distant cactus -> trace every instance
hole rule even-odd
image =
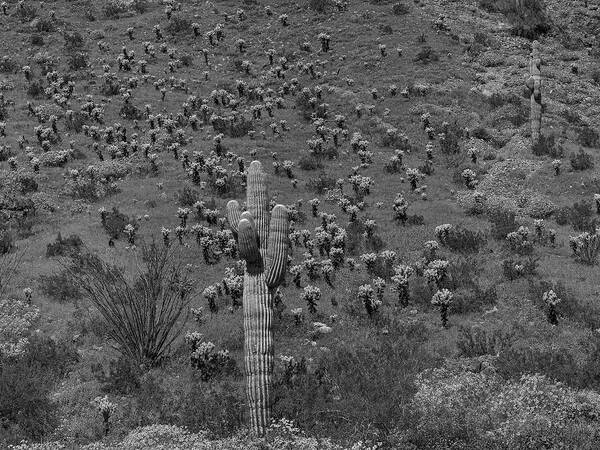
[[[532,44],[532,50],[530,64],[530,76],[526,83],[527,91],[530,96],[531,102],[530,120],[531,126],[532,145],[535,145],[539,142],[541,129],[542,110],[541,91],[541,86],[542,82],[541,75],[541,60],[539,52],[539,42],[535,40]]]
[[[271,408],[271,399],[270,395],[273,370],[273,363],[272,292],[282,281],[286,271],[289,230],[288,211],[284,205],[276,205],[271,212],[271,217],[269,222],[269,205],[265,175],[260,162],[254,160],[248,168],[247,183],[247,203],[248,210],[242,213],[238,201],[232,200],[227,204],[228,221],[237,238],[240,257],[246,261],[243,298],[245,341],[245,360],[247,391],[252,430],[259,435],[264,434],[270,422]]]

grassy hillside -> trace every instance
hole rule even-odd
[[[600,182],[598,177],[600,56],[594,43],[599,9],[593,2],[400,1],[263,0],[188,2],[26,0],[4,4],[0,93],[1,236],[3,301],[0,305],[0,443],[45,442],[52,448],[163,448],[151,442],[155,433],[164,447],[205,448],[482,448],[595,448],[598,441],[599,385],[598,225]],[[264,441],[247,436],[240,265],[225,219],[228,200],[245,201],[245,169],[257,159],[267,171],[271,200],[288,206],[292,227],[290,264],[275,306],[274,427]],[[113,339],[124,324],[110,324],[90,299],[85,262],[70,252],[71,247],[97,257],[123,277],[104,278],[111,300],[136,298],[143,286],[135,277],[153,278],[141,254],[154,239],[156,258],[166,252],[189,282],[165,357],[141,364]],[[532,148],[529,118],[530,98],[524,93],[533,38],[540,42],[542,65],[542,136]],[[446,289],[452,294],[445,327],[433,298]],[[334,234],[344,235],[341,255],[331,251]],[[166,269],[155,278],[170,280]],[[203,341],[205,353],[192,352]]]

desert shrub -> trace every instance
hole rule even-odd
[[[140,379],[142,375],[140,368],[135,366],[131,360],[121,355],[120,357],[110,360],[107,372],[101,363],[96,363],[91,366],[92,373],[101,386],[101,392],[109,394],[126,395],[130,395],[137,392],[141,386]]]
[[[587,153],[581,148],[577,153],[574,152],[569,155],[571,165],[573,170],[580,171],[586,170],[594,167],[593,158],[591,154]]]
[[[50,33],[56,31],[56,24],[54,20],[50,18],[40,18],[36,23],[35,29],[39,32]]]
[[[582,200],[584,201],[574,203],[569,212],[569,222],[575,230],[580,231],[594,232],[598,224],[598,219],[594,215],[594,211],[592,203],[590,200]]]
[[[334,188],[336,184],[336,180],[333,176],[326,172],[321,172],[318,176],[314,178],[310,178],[307,184],[308,189],[320,195],[324,194],[326,190]]]
[[[75,71],[77,70],[84,69],[88,67],[88,54],[85,52],[73,52],[68,55],[67,59],[67,63],[70,69]]]
[[[397,2],[399,3],[395,3],[392,7],[392,10],[393,14],[398,16],[401,15],[405,15],[409,13],[410,11],[410,7],[406,4],[402,2]]]
[[[18,5],[17,10],[17,16],[23,23],[32,21],[37,15],[37,10],[33,4],[23,2]]]
[[[43,46],[44,44],[44,40],[42,35],[38,34],[33,34],[31,35],[31,39],[30,41],[32,45],[37,46]]]
[[[586,124],[579,129],[578,132],[577,142],[583,146],[587,147],[598,148],[599,143],[600,141],[600,137],[597,131],[596,131]]]
[[[143,112],[133,104],[129,102],[123,104],[119,111],[119,115],[124,118],[131,120],[141,120],[143,117]]]
[[[61,303],[72,302],[76,303],[81,294],[81,293],[73,284],[70,278],[66,272],[62,271],[48,275],[41,275],[39,279],[39,284],[41,291],[48,297],[57,302]]]
[[[439,60],[439,56],[432,47],[428,46],[423,46],[419,51],[413,59],[414,62],[419,62],[425,64]]]
[[[17,69],[17,65],[16,61],[12,58],[8,56],[4,55],[0,60],[0,73],[12,73],[16,71]]]
[[[81,253],[74,256],[72,262],[63,264],[73,278],[75,286],[80,289],[103,318],[107,326],[107,335],[118,344],[120,353],[138,364],[152,365],[162,362],[169,354],[173,343],[180,333],[189,313],[189,305],[194,286],[177,251],[177,246],[168,246],[142,242],[139,246],[141,259],[140,264],[132,275],[90,253]]]
[[[177,196],[178,204],[183,207],[190,206],[194,205],[200,198],[200,192],[194,189],[189,186],[184,186],[184,188],[178,191]]]
[[[39,99],[45,97],[45,89],[42,82],[38,80],[33,80],[32,82],[28,84],[27,89],[27,95],[35,99]]]
[[[181,14],[173,14],[166,27],[166,31],[172,35],[176,35],[184,33],[190,33],[192,21],[187,15]]]
[[[84,37],[80,32],[76,31],[63,31],[63,37],[65,41],[65,48],[69,51],[77,50],[84,46]]]
[[[484,233],[479,231],[474,231],[462,226],[453,227],[453,225],[441,239],[438,237],[442,245],[454,251],[463,252],[478,252],[480,248],[486,245],[487,241]]]
[[[308,5],[311,10],[321,13],[325,12],[327,9],[333,6],[333,4],[332,0],[308,0]]]
[[[71,234],[67,239],[63,239],[60,232],[59,232],[55,241],[48,244],[47,246],[46,257],[63,256],[67,255],[75,251],[79,251],[83,243],[83,242],[79,236],[75,234]]]
[[[563,157],[564,151],[563,147],[555,140],[555,136],[553,135],[546,136],[540,135],[539,141],[535,143],[532,147],[532,154],[539,156],[547,155],[553,158],[558,159]]]
[[[519,225],[516,221],[516,215],[514,211],[502,208],[495,208],[487,212],[487,219],[492,223],[491,231],[493,238],[499,240],[504,240],[508,234],[518,229]]]
[[[512,344],[516,337],[516,332],[512,327],[508,327],[502,323],[494,323],[490,324],[458,325],[458,335],[456,343],[460,356],[465,357],[474,357],[486,355],[496,355]]]
[[[521,1],[507,0],[479,0],[479,6],[491,12],[499,12],[504,14],[512,25],[512,33],[532,40],[537,38],[541,35],[549,32],[551,28],[551,23],[546,10],[544,0],[525,0]]]
[[[105,217],[102,222],[102,225],[107,234],[113,239],[119,239],[119,237],[123,235],[123,231],[126,225],[131,223],[131,222],[128,216],[120,212],[117,207],[113,207],[112,211],[108,211],[104,213]]]
[[[309,171],[313,170],[322,169],[323,165],[319,159],[313,155],[303,155],[298,162],[298,166],[303,170]]]
[[[242,137],[248,134],[248,132],[254,128],[254,123],[243,116],[240,116],[235,119],[227,120],[221,117],[214,119],[211,123],[215,132],[218,133],[222,133],[227,136],[235,138]]]
[[[107,0],[103,6],[102,11],[106,18],[113,19],[118,18],[120,14],[127,12],[128,8],[127,2],[123,0]]]
[[[444,134],[443,139],[440,139],[440,149],[444,154],[449,155],[455,154],[459,153],[460,149],[460,140],[464,134],[464,130],[459,125],[456,121],[447,127],[447,129]]]
[[[11,146],[5,145],[7,146],[0,146],[0,162],[3,162],[16,155],[15,151],[13,150]]]
[[[10,229],[0,229],[0,255],[4,255],[10,253],[16,248],[15,243],[15,237],[14,232]]]
[[[414,392],[412,380],[417,372],[436,363],[435,357],[425,350],[423,345],[428,337],[424,326],[419,324],[401,325],[390,319],[389,323],[385,323],[388,333],[366,341],[348,343],[344,338],[331,343],[329,351],[307,368],[299,357],[283,361],[282,366],[276,367],[273,393],[274,403],[274,417],[294,417],[299,427],[317,435],[327,434],[333,438],[342,439],[346,442],[371,439],[382,441],[394,426],[402,427],[408,421],[407,406]],[[361,423],[372,423],[370,431],[357,425]],[[385,391],[376,387],[386,385]]]
[[[180,56],[179,60],[184,67],[191,67],[193,64],[194,59],[192,54],[187,53]]]
[[[540,375],[523,375],[520,379],[506,381],[489,371],[467,369],[458,364],[424,372],[416,380],[417,392],[412,403],[419,417],[408,440],[417,448],[592,448],[600,435],[600,430],[594,420],[600,410],[598,395],[590,391],[580,392]]]
[[[64,342],[58,342],[46,336],[37,334],[30,337],[26,352],[21,357],[11,358],[0,358],[0,409],[3,419],[2,427],[8,433],[0,433],[0,444],[5,445],[9,443],[17,444],[21,439],[39,440],[55,429],[59,422],[58,412],[50,397],[55,384],[69,369],[78,360],[78,356],[74,348]]]

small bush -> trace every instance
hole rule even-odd
[[[545,135],[540,135],[539,141],[532,146],[532,151],[534,155],[539,156],[547,155],[555,159],[559,159],[563,157],[564,151],[563,147],[556,141],[554,135],[544,136]]]
[[[191,206],[195,204],[200,198],[200,192],[194,189],[189,186],[184,186],[184,188],[178,191],[177,196],[178,200],[178,204],[183,207]]]
[[[594,164],[592,155],[587,153],[580,149],[579,152],[570,154],[570,162],[573,169],[577,171],[581,171],[593,168]]]
[[[75,71],[87,68],[89,63],[88,60],[88,54],[85,52],[76,52],[68,55],[67,59],[67,63],[69,67],[69,69]]]
[[[105,2],[102,11],[106,18],[113,19],[118,18],[120,14],[126,13],[128,8],[127,3],[121,0],[109,0]]]
[[[31,44],[35,46],[43,46],[44,44],[44,40],[42,35],[38,34],[34,34],[32,35],[31,36]]]
[[[186,33],[191,33],[191,28],[192,20],[188,16],[181,14],[174,14],[169,21],[165,29],[168,33],[172,35],[176,35]]]
[[[336,185],[336,178],[325,172],[321,172],[318,177],[309,179],[307,185],[308,189],[320,195],[324,194],[326,190],[334,188]]]
[[[118,239],[123,236],[123,231],[126,225],[132,223],[127,215],[120,212],[117,207],[113,207],[113,211],[107,211],[105,214],[105,218],[102,225],[107,234],[113,239]]]
[[[323,165],[320,160],[316,157],[312,155],[303,155],[298,162],[298,166],[303,170],[309,171],[313,170],[322,169]]]
[[[404,3],[402,2],[398,2],[393,5],[392,10],[393,14],[397,16],[404,15],[408,14],[410,11],[410,7]]]
[[[92,373],[98,382],[101,383],[101,392],[109,394],[126,395],[130,395],[137,392],[141,387],[140,378],[142,374],[140,368],[135,366],[128,358],[121,356],[119,358],[110,360],[107,374],[101,363],[94,364],[91,368]]]
[[[63,239],[60,232],[59,232],[55,241],[47,245],[46,257],[65,256],[69,255],[73,252],[78,252],[83,244],[82,240],[79,236],[75,234],[71,234],[67,239]]]
[[[36,31],[40,32],[51,33],[55,31],[56,31],[56,26],[55,21],[49,18],[41,18],[36,24]]]
[[[445,235],[441,241],[442,245],[454,251],[469,253],[472,252],[478,252],[480,248],[486,245],[487,241],[484,233],[479,231],[473,231],[462,226],[450,228],[449,232]]]
[[[423,46],[417,54],[413,59],[413,62],[419,62],[425,64],[439,60],[439,57],[435,51],[429,46]]]
[[[518,229],[519,225],[516,221],[516,216],[515,212],[501,208],[496,208],[488,212],[487,217],[492,224],[492,230],[491,228],[492,236],[497,240],[504,240],[508,234]]]
[[[35,99],[40,99],[45,97],[45,89],[42,82],[38,80],[33,80],[32,82],[28,84],[27,89],[27,95]]]
[[[324,12],[329,8],[333,6],[333,2],[330,0],[308,0],[308,5],[310,9],[319,13],[323,13]]]
[[[81,295],[81,293],[72,283],[70,278],[66,272],[61,272],[49,275],[44,275],[40,276],[39,283],[40,289],[46,296],[59,303],[73,302],[76,303]]]
[[[598,148],[600,140],[600,137],[598,133],[588,125],[585,125],[579,129],[578,132],[577,142],[583,146],[588,147],[594,148]]]

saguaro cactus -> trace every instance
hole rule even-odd
[[[244,314],[246,388],[252,429],[258,435],[263,435],[269,423],[271,410],[270,395],[274,356],[272,322],[273,314],[272,293],[283,280],[286,266],[289,232],[288,211],[284,205],[276,205],[271,212],[269,222],[269,203],[266,184],[266,176],[259,161],[253,161],[249,166],[247,180],[247,211],[241,212],[238,202],[234,200],[230,201],[227,206],[228,221],[238,241],[240,257],[247,262],[244,277],[243,306]]]
[[[541,129],[542,111],[541,88],[542,81],[541,76],[541,60],[539,52],[539,42],[535,40],[532,44],[532,50],[530,64],[530,76],[527,81],[526,84],[531,100],[530,121],[531,127],[532,145],[536,145],[539,141]]]

